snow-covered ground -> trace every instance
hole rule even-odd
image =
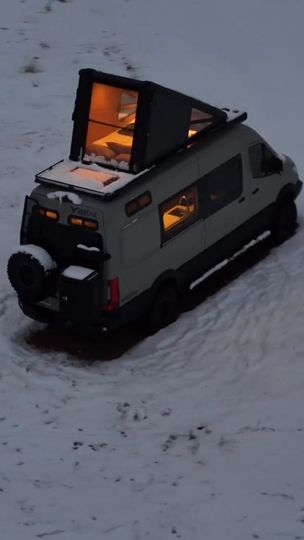
[[[276,0],[112,0],[108,2],[95,0],[5,0],[0,10],[0,120],[1,213],[0,346],[0,540],[30,540],[47,537],[65,540],[163,540],[178,538],[189,540],[299,540],[304,538],[304,345],[303,341],[304,311],[303,267],[304,261],[303,197],[299,199],[300,225],[297,235],[282,247],[268,251],[238,277],[214,291],[202,304],[204,288],[198,287],[176,324],[142,341],[136,332],[121,331],[114,340],[88,339],[45,328],[22,316],[6,276],[6,263],[18,236],[24,194],[31,190],[33,173],[68,155],[74,97],[79,68],[87,67],[154,80],[216,104],[248,110],[250,125],[259,129],[274,147],[292,156],[304,178],[303,51],[303,2]]]

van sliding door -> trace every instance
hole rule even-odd
[[[240,154],[230,159],[201,178],[199,184],[199,194],[201,210],[205,220],[206,240],[206,248],[213,246],[218,245],[217,254],[219,260],[235,247],[231,244],[238,244],[239,239],[237,235],[241,234],[237,229],[246,221],[247,201],[243,188],[242,158]]]

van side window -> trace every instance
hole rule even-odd
[[[241,196],[243,187],[242,162],[241,155],[236,156],[200,179],[199,184],[199,198],[202,211],[203,217],[207,217],[232,202],[236,199]]]
[[[196,185],[192,185],[170,198],[160,205],[160,215],[162,230],[162,239],[165,241],[171,238],[193,223],[199,218],[198,205],[198,198],[197,187]]]
[[[276,166],[277,158],[264,143],[259,143],[254,145],[249,148],[249,158],[251,170],[253,178],[258,178],[268,176],[277,172],[278,172]]]
[[[129,217],[136,213],[147,206],[152,203],[152,197],[150,192],[146,190],[146,192],[128,202],[125,207],[126,215]]]

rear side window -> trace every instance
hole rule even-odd
[[[275,167],[272,166],[276,157],[266,145],[262,143],[259,143],[254,145],[249,148],[249,158],[251,170],[253,178],[258,178],[267,176],[276,173]]]
[[[160,206],[160,215],[162,230],[162,240],[165,241],[171,238],[195,222],[199,218],[198,205],[198,194],[196,185],[188,186],[188,187],[164,202]]]
[[[207,217],[222,208],[226,206],[242,195],[243,185],[242,164],[241,155],[236,156],[200,179],[199,184],[199,196],[203,217]]]
[[[151,193],[147,191],[134,199],[133,199],[126,204],[125,209],[127,216],[130,217],[142,209],[151,204],[152,200],[152,198]]]

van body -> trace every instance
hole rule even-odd
[[[176,138],[163,155],[163,144],[152,143],[153,153],[147,146],[151,141],[141,148],[145,158],[139,159],[140,140],[134,142],[130,153],[124,144],[132,129],[132,138],[142,138],[142,124],[137,112],[120,116],[126,124],[115,127],[116,133],[104,131],[102,137],[88,135],[91,111],[87,112],[86,138],[91,137],[89,144],[81,143],[79,120],[74,116],[74,129],[70,158],[54,165],[36,176],[37,185],[25,201],[21,230],[21,246],[9,259],[8,272],[12,284],[18,293],[20,306],[26,315],[43,322],[61,321],[93,326],[105,333],[138,319],[147,321],[152,332],[176,319],[178,308],[178,297],[195,280],[268,229],[280,242],[294,232],[296,225],[296,210],[294,202],[302,187],[295,165],[289,157],[278,155],[258,133],[243,123],[246,116],[242,113],[218,112],[204,103],[204,116],[187,128],[187,140]],[[186,96],[186,108],[197,111],[200,103]],[[115,85],[130,87],[130,79],[113,77]],[[92,80],[104,83],[103,75],[89,70]],[[171,103],[171,91],[165,89],[166,104]],[[112,148],[119,149],[118,159],[113,159]],[[153,133],[151,122],[155,124],[152,113],[150,117],[149,133]],[[202,131],[193,129],[201,121]],[[79,88],[75,107],[79,109]],[[129,108],[131,97],[123,107]],[[169,116],[175,118],[169,105]],[[96,147],[104,154],[98,156]]]

